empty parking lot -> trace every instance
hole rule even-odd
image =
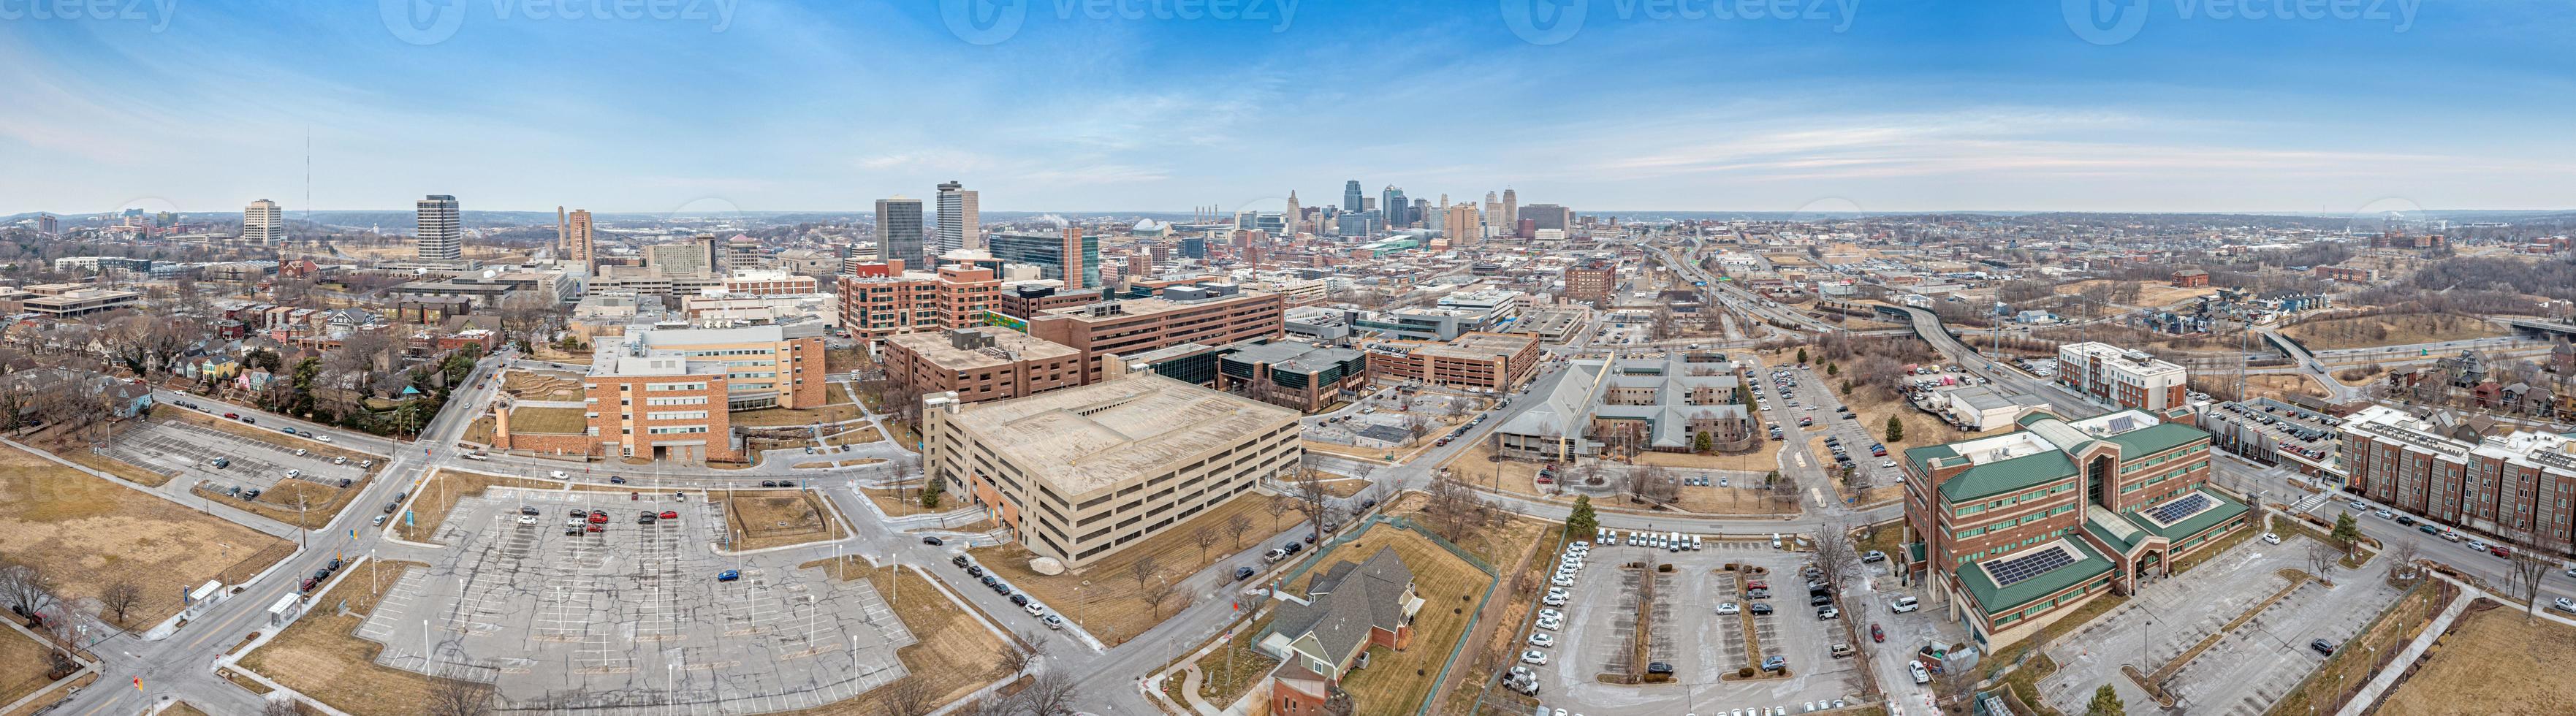
[[[299,477],[319,484],[336,485],[340,479],[363,480],[368,470],[354,460],[339,465],[318,454],[295,455],[293,449],[197,425],[179,422],[144,422],[120,433],[102,449],[108,456],[156,471],[212,481],[218,490],[228,487],[253,487],[265,490],[287,477],[287,470],[297,470]],[[228,458],[230,465],[218,469],[210,463],[217,457]]]
[[[906,674],[894,651],[915,639],[867,581],[835,582],[786,564],[719,556],[706,548],[722,530],[718,517],[702,501],[630,500],[621,494],[495,488],[484,496],[463,498],[440,530],[454,548],[442,563],[407,574],[359,630],[359,636],[386,644],[377,661],[387,666],[493,683],[512,708],[586,708],[658,713],[758,713],[816,706],[841,701]],[[566,534],[569,510],[602,510],[611,516],[596,534],[585,519]],[[638,525],[637,516],[646,510],[679,512],[679,519]],[[737,571],[739,580],[717,581],[725,570]],[[522,505],[540,513],[523,520]]]

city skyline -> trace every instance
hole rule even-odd
[[[223,211],[303,189],[302,136],[312,134],[314,207],[396,207],[430,190],[477,197],[484,207],[539,211],[561,204],[644,213],[833,209],[959,177],[991,195],[993,207],[1144,209],[1277,204],[1287,190],[1356,176],[1430,195],[1503,186],[1598,211],[1701,210],[2353,212],[2384,202],[2457,209],[2558,209],[2576,185],[2576,141],[2556,129],[2569,107],[2567,38],[2534,31],[2576,19],[2576,9],[2537,2],[2423,8],[2399,20],[2178,20],[2162,5],[2149,27],[2108,45],[2074,29],[2059,8],[1859,6],[1852,21],[1625,19],[1603,2],[1569,39],[1523,37],[1491,4],[1384,7],[1306,2],[1288,24],[1064,18],[1042,3],[1011,36],[986,46],[965,40],[932,7],[844,8],[788,3],[740,4],[725,22],[496,19],[486,4],[465,5],[463,23],[436,41],[392,31],[374,7],[285,7],[223,15],[184,6],[163,22],[80,20],[0,23],[0,86],[24,101],[0,126],[0,157],[49,172],[8,178],[0,211],[91,212],[136,205],[162,210]],[[943,77],[950,92],[914,96],[918,111],[879,114],[862,106],[876,84]],[[1457,77],[1384,92],[1385,76]],[[1603,112],[1604,102],[1651,101],[1653,112]],[[341,62],[294,62],[305,51],[329,51]]]

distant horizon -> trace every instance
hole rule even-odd
[[[2544,208],[2421,208],[2351,212],[2269,210],[1964,209],[1883,210],[1826,209],[1820,210],[1738,209],[1594,209],[1571,206],[1577,215],[1742,214],[1767,214],[1833,216],[1981,215],[2008,216],[2063,214],[2069,215],[2260,216],[2323,218],[2377,216],[2392,213],[2417,214],[2543,214],[2576,213],[2576,206]],[[1192,210],[1002,209],[982,208],[981,214],[1112,216],[1128,215],[1191,216]],[[600,209],[566,206],[564,211],[587,210],[595,217],[661,216],[671,218],[720,218],[722,214]],[[737,212],[751,216],[790,214],[874,214],[873,208],[853,209],[744,209]],[[45,213],[58,217],[92,217],[124,211],[119,210],[63,212],[41,208],[0,215],[0,220],[12,220]],[[461,214],[555,214],[555,207],[536,209],[462,209]],[[415,207],[310,210],[316,213],[414,213]],[[239,214],[241,210],[206,209],[177,211],[181,214]],[[286,219],[301,220],[304,210],[287,207],[282,209]],[[1234,214],[1230,211],[1213,218],[1231,220]]]

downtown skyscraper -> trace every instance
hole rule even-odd
[[[1401,228],[1409,225],[1409,204],[1403,190],[1392,185],[1388,185],[1382,191],[1378,206],[1384,226],[1389,229]]]
[[[1363,210],[1363,199],[1364,195],[1359,181],[1354,179],[1346,181],[1344,193],[1343,209],[1348,212],[1358,212]]]
[[[880,261],[903,260],[907,266],[920,265],[925,256],[923,207],[921,200],[899,196],[877,200],[875,206],[877,255]]]
[[[244,241],[259,244],[274,244],[285,239],[281,207],[275,202],[265,198],[249,203],[244,212],[241,237]]]
[[[978,191],[962,189],[962,183],[952,180],[938,185],[937,206],[937,252],[942,254],[959,249],[982,248]]]
[[[422,260],[437,261],[461,261],[462,230],[461,223],[461,209],[458,201],[453,195],[429,195],[416,203],[416,257]]]

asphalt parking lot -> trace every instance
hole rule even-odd
[[[2119,671],[2121,665],[2141,662],[2160,668],[2289,584],[2277,572],[2284,568],[2306,569],[2304,554],[2310,541],[2290,534],[2281,546],[2250,540],[2184,574],[2147,584],[2141,593],[2082,630],[2056,641],[2049,649],[2062,668],[2040,683],[2043,698],[2059,709],[2082,710],[2102,683],[2111,683],[2127,703],[2147,703],[2147,693]],[[2402,594],[2379,579],[2384,567],[2375,562],[2358,571],[2334,570],[2335,588],[2310,581],[2269,606],[2179,669],[2169,683],[2192,712],[2259,715],[2325,659],[2307,646],[2319,637],[2339,644]]]
[[[287,469],[299,470],[301,478],[320,484],[336,485],[340,479],[363,480],[367,471],[354,461],[338,465],[317,456],[296,456],[290,448],[186,423],[145,423],[120,433],[102,449],[108,456],[159,472],[177,472],[183,477],[211,480],[218,485],[269,488],[286,477]],[[216,469],[208,463],[217,456],[231,458],[230,466]]]
[[[405,575],[358,633],[386,645],[376,661],[390,667],[494,683],[508,708],[680,708],[690,712],[753,713],[812,707],[844,700],[906,674],[894,650],[915,640],[867,581],[835,582],[790,564],[715,555],[705,547],[721,532],[719,515],[702,500],[627,500],[610,493],[495,489],[486,496],[464,498],[449,516],[440,535],[455,545],[443,562]],[[606,510],[611,516],[600,533],[564,534],[569,509]],[[643,509],[677,511],[681,518],[638,525],[636,517]],[[521,505],[537,508],[533,522],[522,522]],[[736,581],[717,581],[725,569],[740,572]]]
[[[1710,713],[1729,707],[1800,707],[1802,703],[1852,697],[1861,688],[1857,659],[1831,659],[1830,645],[1845,642],[1842,620],[1817,620],[1797,573],[1804,555],[1773,550],[1767,541],[1709,541],[1701,551],[1670,552],[1630,546],[1599,546],[1593,550],[1571,590],[1564,629],[1553,632],[1560,643],[1548,650],[1552,662],[1536,669],[1544,686],[1538,700],[1547,706],[1594,715]],[[1674,682],[1633,686],[1602,683],[1596,677],[1607,672],[1624,672],[1637,618],[1635,600],[1643,578],[1655,579],[1648,658],[1674,666]],[[1767,579],[1774,585],[1773,616],[1715,614],[1717,603],[1731,601],[1747,606],[1738,589],[1749,578]],[[1784,656],[1790,664],[1790,677],[1733,681],[1735,669],[1757,665],[1743,638],[1748,618],[1760,641],[1760,656]],[[1726,563],[1764,566],[1771,573],[1757,577],[1724,570]],[[1674,565],[1670,573],[1621,566],[1640,563]]]

